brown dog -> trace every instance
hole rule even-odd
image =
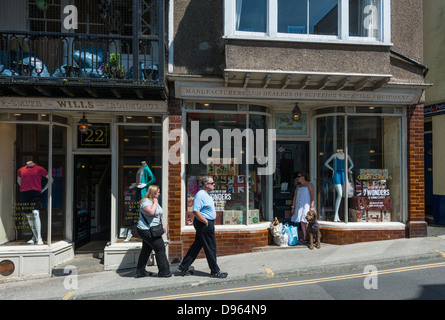
[[[311,210],[307,213],[306,218],[308,222],[307,232],[309,236],[309,249],[313,250],[314,246],[314,242],[318,250],[321,246],[321,232],[319,227],[317,218],[317,214],[315,210]]]

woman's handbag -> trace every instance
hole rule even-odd
[[[159,225],[153,226],[150,227],[150,232],[153,238],[154,237],[158,237],[163,235],[164,233],[164,229],[161,220],[161,223]]]
[[[155,226],[151,226],[150,228],[150,232],[152,237],[158,237],[163,235],[164,233],[164,229],[162,224],[162,220],[160,220],[160,224]],[[147,225],[150,225],[146,219],[144,215],[144,213],[141,214],[141,215]]]

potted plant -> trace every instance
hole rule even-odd
[[[120,64],[120,54],[109,54],[108,59],[108,63],[106,63],[102,64],[99,68],[99,73],[100,73],[106,77],[110,78],[114,78],[121,79],[125,77],[126,73],[125,69]]]

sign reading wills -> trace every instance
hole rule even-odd
[[[94,99],[70,99],[48,98],[31,98],[9,97],[0,97],[0,109],[23,110],[50,110],[83,111],[106,112],[136,112],[165,113],[167,110],[167,101],[149,100],[140,101],[134,100],[116,100]]]

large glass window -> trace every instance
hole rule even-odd
[[[186,167],[186,178],[187,198],[185,224],[192,225],[194,217],[192,208],[195,194],[199,191],[199,178],[205,175],[211,175],[216,183],[215,188],[211,195],[214,200],[217,213],[215,225],[242,225],[259,223],[264,217],[266,206],[266,176],[258,174],[258,169],[264,167],[263,161],[259,160],[259,155],[267,155],[267,125],[268,119],[265,115],[242,113],[214,113],[187,113],[188,161]]]
[[[267,32],[267,0],[236,0],[236,30],[242,31],[259,32]]]
[[[228,23],[225,24],[225,36],[247,37],[252,36],[263,38],[282,38],[300,40],[324,40],[327,36],[330,41],[335,39],[349,41],[372,42],[376,41],[390,43],[390,32],[382,33],[390,23],[390,2],[381,0],[347,0],[343,1],[335,0],[225,0],[225,13]]]
[[[131,240],[139,241],[127,232],[139,221],[139,205],[140,201],[145,195],[150,185],[154,185],[162,186],[162,125],[123,125],[119,127],[119,175],[120,179],[119,190],[119,238],[123,238],[128,241]],[[162,202],[162,198],[160,198],[160,206],[167,206]]]
[[[349,35],[352,36],[375,38],[379,37],[380,13],[380,0],[349,0]]]
[[[65,239],[66,213],[66,203],[65,199],[66,181],[65,175],[66,165],[66,150],[67,128],[62,124],[66,123],[66,119],[47,114],[30,114],[17,113],[13,114],[3,114],[0,118],[0,134],[2,138],[0,142],[0,152],[2,156],[0,161],[1,175],[0,192],[0,244],[7,245],[26,245],[31,244],[42,245]]]
[[[67,134],[67,127],[55,125],[53,127],[52,145],[53,149],[52,160],[52,172],[51,176],[53,181],[51,190],[52,198],[52,204],[51,208],[52,214],[51,222],[52,226],[52,230],[51,235],[52,241],[58,241],[66,239],[65,234],[66,216],[65,212],[66,204],[66,197],[65,193],[66,187],[66,156],[67,152],[66,148]],[[67,121],[64,119],[59,117],[58,120]]]
[[[379,222],[402,221],[401,166],[401,118],[390,116],[332,116],[318,117],[317,122],[317,162],[318,174],[317,178],[319,206],[318,211],[329,221],[368,222]]]
[[[313,34],[334,35],[338,35],[338,0],[296,0],[278,0],[278,32],[283,33]]]

